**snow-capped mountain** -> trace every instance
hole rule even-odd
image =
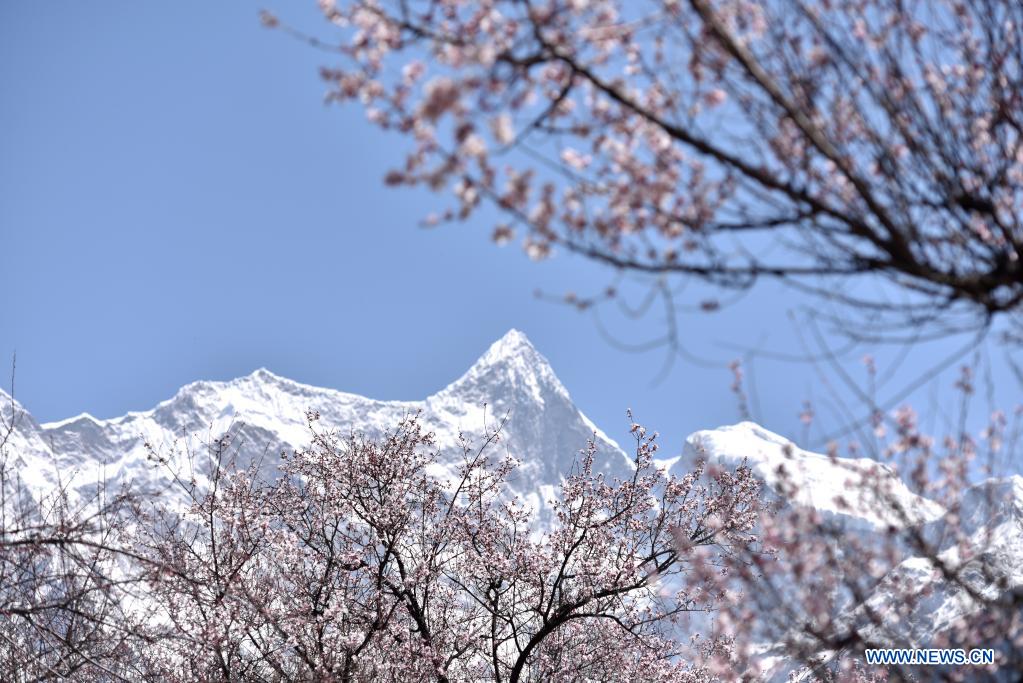
[[[734,425],[696,432],[688,437],[681,463],[703,459],[730,469],[745,462],[763,483],[763,498],[784,508],[799,507],[813,509],[828,528],[837,529],[836,550],[840,556],[853,539],[884,538],[890,526],[918,532],[923,543],[899,543],[899,555],[862,601],[848,600],[837,621],[852,625],[868,642],[887,643],[894,647],[933,648],[936,636],[948,633],[964,618],[977,616],[985,607],[979,599],[1010,604],[1023,587],[1023,476],[993,478],[962,491],[954,511],[912,492],[890,467],[867,458],[840,458],[804,451],[787,439],[748,421]],[[782,647],[765,641],[761,664],[767,681],[813,680],[801,664],[788,660]],[[957,576],[949,581],[936,568],[934,557]],[[821,652],[821,661],[834,660],[835,652]],[[1000,647],[1003,642],[972,643],[976,646]],[[888,615],[880,625],[867,615]],[[994,680],[1017,680],[1007,674]],[[769,640],[786,636],[776,631]]]
[[[769,499],[816,509],[824,521],[848,531],[876,532],[890,525],[902,526],[934,521],[946,512],[941,505],[913,493],[889,466],[869,458],[841,458],[805,451],[789,440],[752,422],[743,422],[735,425],[695,432],[686,439],[684,463],[699,457],[732,469],[746,460],[756,476],[764,483],[763,494]],[[902,514],[895,514],[896,505]]]
[[[588,439],[595,440],[599,465],[609,472],[627,473],[630,460],[624,451],[578,410],[549,364],[522,333],[513,329],[489,348],[463,376],[424,400],[384,401],[298,383],[263,369],[227,382],[199,381],[188,385],[152,409],[111,419],[97,419],[87,414],[42,425],[0,390],[0,415],[17,420],[6,449],[23,481],[40,491],[60,483],[85,491],[100,478],[156,492],[170,488],[168,471],[150,461],[146,444],[178,465],[187,451],[201,453],[213,439],[228,433],[240,463],[259,460],[271,471],[280,452],[304,447],[310,441],[306,412],[318,411],[321,426],[358,431],[370,436],[386,431],[405,415],[419,413],[424,424],[435,433],[442,464],[454,464],[460,455],[459,432],[471,437],[507,418],[498,446],[523,462],[510,482],[515,493],[542,509]],[[1023,477],[989,481],[963,493],[961,508],[953,512],[912,492],[891,468],[870,459],[835,458],[802,450],[792,442],[751,422],[691,434],[680,457],[662,462],[678,471],[699,458],[731,469],[745,461],[764,484],[764,497],[780,505],[811,508],[845,534],[871,535],[891,526],[913,526],[934,543],[950,564],[962,561],[972,573],[971,589],[986,594],[1023,588]],[[892,582],[915,577],[927,594],[900,625],[902,638],[919,645],[977,607],[961,589],[936,579],[924,558],[907,551],[877,583],[866,603],[880,605],[896,600]],[[904,514],[895,519],[872,493],[856,486],[865,479],[884,482],[884,497],[897,501]],[[779,681],[794,671],[784,665],[775,672]],[[858,605],[852,605],[847,618],[856,621]]]
[[[147,459],[146,443],[174,464],[187,451],[200,452],[214,439],[229,432],[238,462],[245,463],[260,458],[271,469],[280,451],[301,448],[310,442],[306,411],[318,411],[322,427],[359,431],[371,437],[391,428],[405,415],[418,412],[426,426],[435,432],[441,459],[453,463],[461,454],[457,436],[461,431],[471,438],[507,419],[498,447],[523,461],[511,482],[515,492],[539,502],[549,499],[557,483],[590,438],[596,441],[599,463],[608,470],[625,471],[627,463],[623,450],[579,411],[546,360],[522,333],[513,329],[492,345],[463,376],[423,401],[381,401],[339,391],[300,384],[262,369],[228,382],[200,381],[186,385],[173,397],[148,410],[110,419],[97,419],[87,414],[40,425],[18,407],[18,424],[8,450],[22,460],[19,472],[24,481],[38,487],[52,486],[59,480],[78,488],[90,486],[100,475],[110,482],[126,482],[151,491],[167,487],[168,472]],[[10,397],[2,395],[6,412],[10,413]]]

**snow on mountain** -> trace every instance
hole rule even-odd
[[[888,608],[897,594],[905,595],[905,586],[913,586],[915,600],[909,611],[873,637],[878,638],[894,638],[923,647],[937,634],[948,631],[958,620],[981,609],[976,599],[995,600],[1023,588],[1023,476],[990,479],[963,491],[958,510],[931,522],[923,528],[923,534],[935,551],[938,561],[960,577],[961,585],[946,581],[935,571],[934,563],[924,557],[909,557],[888,574],[868,601],[868,606],[876,612]],[[867,624],[864,631],[878,631],[878,627]]]
[[[437,393],[419,401],[381,401],[339,391],[300,384],[263,369],[227,382],[198,381],[188,385],[152,409],[102,421],[87,414],[42,425],[0,390],[0,416],[18,419],[6,449],[23,481],[39,490],[70,480],[73,488],[87,488],[98,478],[127,482],[152,491],[168,487],[167,473],[147,460],[145,442],[169,457],[187,451],[200,452],[219,435],[229,432],[240,463],[262,458],[270,472],[280,451],[301,448],[309,442],[306,411],[319,411],[321,426],[379,435],[407,414],[420,412],[424,423],[435,432],[442,462],[454,463],[460,454],[458,432],[472,436],[508,417],[498,449],[523,461],[510,483],[515,492],[542,509],[579,452],[594,437],[600,464],[606,471],[623,474],[629,467],[627,454],[577,409],[549,364],[522,333],[513,329],[490,347],[465,374]],[[960,509],[950,512],[911,491],[890,467],[869,459],[837,458],[802,450],[792,442],[753,423],[745,422],[691,434],[681,457],[663,462],[678,471],[699,458],[731,469],[745,461],[764,484],[764,497],[781,505],[811,507],[844,534],[870,535],[889,526],[917,525],[949,563],[964,563],[973,589],[985,593],[1023,588],[1023,477],[992,480],[964,492]],[[867,601],[880,606],[896,600],[893,585],[898,579],[913,578],[927,594],[899,626],[899,637],[921,644],[976,607],[962,589],[944,583],[931,572],[927,559],[907,551],[896,566],[877,583]],[[892,515],[890,505],[878,505],[878,495],[897,503],[904,514]],[[882,492],[857,486],[865,480],[882,482]],[[856,622],[858,606],[850,606],[848,618]],[[779,680],[793,671],[790,666],[779,668]]]
[[[5,438],[3,453],[14,470],[24,483],[35,489],[44,489],[52,486],[53,479],[50,475],[53,470],[48,464],[52,459],[52,453],[40,426],[20,404],[4,391],[0,389],[0,438]]]
[[[99,475],[110,481],[129,481],[146,490],[159,490],[167,486],[167,473],[147,460],[146,442],[173,461],[187,450],[200,453],[211,440],[230,432],[239,463],[261,458],[270,472],[279,452],[304,447],[310,440],[305,414],[312,409],[321,413],[320,425],[345,431],[353,429],[371,436],[387,430],[406,414],[421,412],[423,423],[436,433],[441,458],[453,463],[461,453],[457,439],[460,431],[471,437],[507,418],[498,449],[523,460],[511,483],[513,490],[538,502],[548,499],[577,454],[594,437],[598,448],[598,462],[609,471],[623,472],[628,467],[624,452],[579,411],[545,359],[522,333],[513,329],[495,343],[461,378],[423,401],[381,401],[339,391],[301,384],[262,369],[228,382],[202,381],[191,383],[153,409],[110,419],[97,419],[87,414],[40,425],[21,409],[15,440],[9,448],[23,460],[19,470],[25,482],[42,487],[71,479],[73,487],[91,486]]]
[[[786,503],[815,508],[826,522],[835,524],[846,530],[874,531],[892,524],[898,526],[935,520],[945,512],[941,505],[913,493],[889,466],[868,458],[841,458],[805,451],[787,439],[750,421],[711,430],[699,431],[687,437],[684,463],[699,458],[733,469],[745,460],[757,478],[764,482],[765,496],[775,500],[784,498]],[[893,509],[901,509],[903,514],[896,514]],[[790,484],[796,491],[785,490]]]
[[[825,524],[841,532],[837,539],[839,556],[852,537],[881,539],[886,527],[917,528],[929,552],[924,554],[920,545],[907,543],[900,548],[902,554],[872,588],[862,603],[848,602],[839,620],[851,625],[870,642],[925,648],[933,646],[934,638],[983,608],[973,596],[983,596],[985,600],[1010,599],[1014,591],[1023,590],[1023,476],[991,479],[961,492],[956,510],[945,510],[940,504],[914,494],[890,467],[869,459],[837,458],[802,450],[788,440],[753,423],[744,423],[694,433],[687,439],[683,463],[701,459],[731,469],[745,461],[764,484],[764,498],[785,507],[798,506],[814,509]],[[806,670],[786,657],[784,648],[770,642],[784,634],[772,633],[763,644],[761,665],[768,681],[802,680],[811,678]],[[957,573],[964,586],[942,578],[929,554]],[[866,615],[888,615],[880,626]],[[825,660],[833,660],[836,653],[821,653]],[[911,587],[912,600],[907,604],[907,586]],[[896,505],[903,513],[891,512]]]

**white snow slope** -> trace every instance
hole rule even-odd
[[[589,439],[595,439],[600,467],[620,474],[628,470],[628,455],[579,411],[546,360],[520,331],[512,330],[494,344],[460,379],[421,401],[381,401],[339,391],[300,384],[262,369],[228,382],[199,381],[186,386],[153,409],[103,421],[86,414],[57,422],[40,424],[14,402],[17,424],[7,449],[23,481],[43,491],[59,481],[81,490],[91,487],[99,477],[156,491],[168,488],[168,473],[148,460],[145,442],[173,461],[188,450],[201,453],[212,439],[229,432],[239,463],[261,458],[270,472],[280,452],[303,447],[310,441],[305,416],[310,409],[321,413],[320,425],[378,435],[408,413],[420,412],[425,425],[436,433],[438,450],[452,464],[460,454],[457,434],[480,435],[485,419],[489,425],[508,417],[498,449],[523,461],[511,482],[514,492],[542,508]],[[764,483],[764,496],[783,504],[812,507],[850,534],[874,533],[899,521],[880,511],[872,499],[850,494],[850,486],[866,473],[878,471],[892,483],[887,491],[930,538],[942,539],[946,513],[940,505],[913,494],[887,466],[868,459],[835,459],[800,449],[791,442],[751,422],[691,434],[675,469],[700,458],[732,468],[745,460]],[[998,591],[1023,588],[1023,477],[986,481],[965,496],[960,515],[975,551],[969,562],[984,562],[1006,580]],[[903,635],[924,647],[929,637],[976,607],[957,590],[923,574],[924,559],[908,556],[889,575],[893,577],[920,573],[920,583],[936,582],[902,627]],[[800,484],[799,493],[787,499],[778,486],[781,467],[790,481]],[[996,591],[986,573],[978,571],[977,591]],[[0,390],[0,411],[10,420],[12,399]],[[870,601],[886,601],[886,580],[880,581]],[[960,546],[950,541],[944,551],[954,560]],[[838,495],[845,497],[847,506],[835,503]],[[792,670],[783,667],[779,681]]]
[[[310,442],[306,411],[320,412],[318,427],[352,430],[372,436],[393,428],[404,415],[419,412],[423,423],[435,433],[441,458],[452,464],[461,456],[458,432],[477,438],[484,432],[484,418],[491,429],[507,417],[497,449],[519,458],[523,465],[513,474],[511,486],[518,495],[546,500],[590,438],[598,447],[598,465],[609,471],[625,472],[629,464],[624,452],[579,411],[546,360],[520,331],[511,330],[480,357],[467,373],[443,389],[422,401],[381,401],[339,391],[300,384],[262,369],[228,382],[199,381],[187,385],[155,408],[111,419],[97,419],[88,414],[41,425],[16,404],[17,427],[7,451],[20,460],[18,468],[22,481],[44,490],[59,481],[81,491],[93,485],[100,476],[108,482],[130,482],[139,489],[154,491],[167,489],[169,473],[147,458],[146,442],[180,469],[187,451],[202,457],[208,444],[223,434],[230,434],[233,453],[241,465],[260,458],[270,472],[280,452],[302,448]],[[0,390],[0,404],[6,418],[11,412],[11,398]]]
[[[841,531],[840,544],[854,535],[882,537],[888,527],[916,527],[946,567],[957,569],[965,587],[943,579],[928,558],[915,555],[913,548],[903,548],[897,561],[866,596],[865,604],[849,604],[838,620],[851,624],[870,642],[889,643],[896,647],[931,648],[936,635],[947,632],[963,617],[976,614],[983,607],[970,595],[981,595],[988,600],[1009,600],[1013,593],[1023,590],[1023,476],[992,478],[960,493],[958,510],[950,512],[937,503],[914,494],[890,467],[867,458],[835,458],[802,450],[788,440],[753,423],[745,423],[697,432],[687,439],[684,462],[700,458],[732,469],[745,461],[763,483],[763,498],[782,505],[814,508],[825,525]],[[767,642],[763,648],[767,681],[813,680],[808,673],[776,653],[778,648]],[[891,615],[881,629],[864,616],[867,608],[874,614]],[[785,481],[799,485],[795,493],[785,496],[779,493],[783,468]],[[1015,680],[1010,672],[999,672],[992,680]],[[908,595],[914,596],[914,604],[904,613],[900,613]],[[976,647],[1005,647],[1005,643],[975,643]],[[834,660],[835,652],[821,653],[825,660]],[[892,512],[893,504],[902,509],[902,515]],[[878,506],[879,491],[887,504]],[[846,504],[836,504],[840,496]]]

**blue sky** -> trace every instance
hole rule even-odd
[[[681,320],[687,349],[714,362],[707,366],[681,360],[663,374],[664,352],[626,353],[603,341],[591,316],[535,299],[534,291],[596,290],[611,279],[607,271],[565,256],[534,265],[516,247],[495,248],[484,221],[426,230],[417,222],[441,202],[435,196],[385,188],[381,180],[402,142],[374,129],[357,108],[325,107],[317,68],[330,57],[258,25],[258,4],[246,2],[48,3],[13,0],[0,4],[0,352],[5,366],[17,351],[17,397],[42,422],[86,411],[103,418],[150,407],[190,380],[235,378],[262,366],[293,379],[381,398],[421,398],[455,379],[488,345],[511,327],[522,328],[549,359],[581,408],[614,437],[623,436],[629,406],[675,450],[688,432],[738,419],[727,363],[751,346],[798,355],[801,351],[788,313],[800,304],[789,291],[767,285],[720,314],[690,314]],[[753,365],[755,416],[770,428],[798,438],[802,400],[825,398],[827,390],[813,365],[759,359]],[[956,345],[951,341],[913,351],[884,390],[894,395]],[[329,34],[310,2],[267,5],[290,21]],[[617,327],[622,338],[641,340],[660,332],[663,322],[656,318]],[[914,394],[919,401],[944,400],[954,379],[947,373]],[[995,398],[1004,404],[1018,394],[1018,385],[1001,381]],[[858,349],[844,358],[849,374],[862,378]],[[998,352],[990,353],[992,376],[1007,374]]]

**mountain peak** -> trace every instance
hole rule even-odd
[[[538,353],[526,334],[516,328],[512,328],[501,337],[501,338],[494,342],[480,360],[489,359],[495,360],[510,357],[514,357],[526,353]]]
[[[289,382],[292,381],[272,372],[265,367],[260,367],[245,377],[238,379],[248,380],[256,384],[278,384],[282,382]]]
[[[524,333],[513,328],[490,346],[475,362],[467,374],[471,374],[491,368],[507,368],[518,367],[520,372],[525,371],[531,374],[554,374],[548,361],[534,346]]]
[[[499,396],[511,396],[521,394],[541,403],[548,397],[555,395],[569,401],[568,393],[555,374],[549,362],[533,345],[524,333],[513,328],[490,346],[465,374],[442,391],[441,395],[454,393],[473,396],[489,403]]]

